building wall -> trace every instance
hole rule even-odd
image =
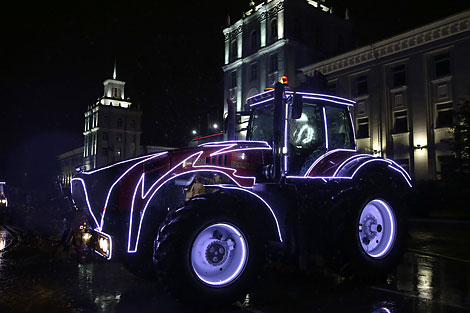
[[[352,46],[351,33],[351,26],[349,22],[332,14],[330,8],[325,6],[321,2],[302,0],[270,0],[257,5],[244,14],[244,17],[223,30],[225,38],[224,75],[224,99],[230,98],[236,105],[237,111],[242,111],[247,98],[272,86],[283,76],[288,76],[289,83],[295,87],[297,78],[296,72],[298,68],[345,50]],[[224,100],[224,114],[227,112],[227,104]],[[332,30],[339,34],[334,36]]]
[[[60,179],[62,184],[64,188],[68,188],[70,185],[72,179],[77,172],[77,168],[83,167],[83,147],[79,147],[79,148],[69,151],[58,156],[58,160],[59,160],[61,172]]]
[[[470,90],[470,13],[467,11],[399,35],[302,68],[304,74],[312,76],[316,70],[327,76],[330,91],[339,95],[355,99],[357,103],[353,111],[359,149],[396,160],[409,169],[411,174],[418,179],[438,179],[442,177],[445,164],[452,153],[448,142],[452,137],[453,112],[462,99],[469,96]]]

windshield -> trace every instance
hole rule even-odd
[[[350,149],[355,149],[355,142],[348,109],[342,106],[338,107],[329,105],[325,105],[321,102],[304,99],[302,113],[299,119],[289,119],[288,140],[289,144],[288,175],[304,175],[316,159],[322,155],[328,150],[343,148]],[[273,103],[260,108],[254,109],[250,122],[248,136],[248,140],[260,140],[272,143],[273,113]],[[326,115],[328,140],[326,140],[325,127],[324,119]]]

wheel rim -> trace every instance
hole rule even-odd
[[[358,238],[364,252],[369,256],[373,258],[381,258],[387,255],[391,250],[395,241],[396,233],[396,218],[392,207],[386,202],[378,198],[367,203],[360,214],[358,229]]]
[[[234,226],[226,223],[219,223],[205,227],[197,236],[192,246],[191,253],[191,262],[192,268],[197,277],[205,284],[215,287],[222,287],[230,284],[236,280],[242,273],[246,265],[248,258],[248,247],[246,238],[240,230]]]

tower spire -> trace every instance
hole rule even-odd
[[[115,59],[114,66],[113,79],[116,80],[116,61]]]

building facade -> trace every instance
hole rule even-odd
[[[230,99],[235,103],[237,111],[243,111],[246,98],[263,91],[266,87],[271,87],[283,76],[288,76],[289,84],[296,85],[296,72],[298,68],[337,54],[352,48],[352,31],[350,22],[333,14],[331,8],[324,5],[324,1],[300,0],[268,0],[256,5],[252,2],[252,7],[242,18],[223,30],[225,38],[224,75],[224,97]],[[227,103],[224,103],[224,114],[227,114]]]
[[[308,76],[313,75],[317,71],[326,76],[331,93],[354,99],[358,102],[353,111],[358,148],[376,155],[392,158],[409,170],[410,174],[417,179],[439,179],[449,174],[448,167],[453,156],[449,141],[453,138],[452,127],[455,122],[454,113],[459,103],[470,96],[470,10],[372,44],[301,68],[302,73]]]
[[[60,180],[62,185],[66,187],[70,186],[71,181],[77,172],[77,169],[83,168],[83,158],[84,152],[83,154],[84,148],[80,146],[79,148],[69,151],[59,155],[58,158],[61,171]]]
[[[98,99],[95,104],[89,106],[85,113],[84,140],[84,149],[83,153],[85,170],[89,170],[122,160],[138,156],[142,154],[140,143],[141,132],[141,121],[142,111],[130,102],[129,98],[125,99],[124,92],[125,82],[116,79],[116,69],[114,72],[113,79],[108,79],[104,81],[104,95]]]

